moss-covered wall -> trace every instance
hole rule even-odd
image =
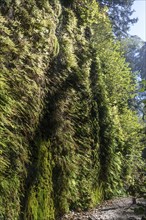
[[[1,49],[0,58],[1,66],[0,73],[1,85],[0,105],[1,113],[0,132],[1,136],[0,163],[1,170],[0,181],[0,219],[15,220],[19,219],[32,220],[52,220],[71,210],[85,210],[96,205],[104,199],[124,193],[124,184],[133,178],[130,164],[133,157],[140,150],[140,139],[137,134],[140,128],[137,118],[128,105],[128,101],[132,98],[134,87],[130,72],[120,51],[119,46],[115,41],[112,35],[110,24],[105,11],[100,11],[98,5],[95,0],[73,0],[68,2],[56,0],[31,0],[27,1],[23,0],[8,1],[4,0],[0,3],[0,45]],[[128,153],[129,160],[124,159]]]

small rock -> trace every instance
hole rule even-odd
[[[89,216],[88,219],[89,220],[95,220],[95,217],[93,217]]]

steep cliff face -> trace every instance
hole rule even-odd
[[[118,45],[113,38],[109,21],[104,11],[100,11],[96,1],[86,0],[82,1],[76,0],[69,1],[49,0],[40,1],[36,0],[23,0],[7,1],[3,0],[0,4],[1,11],[0,20],[1,35],[0,40],[1,51],[0,55],[1,67],[0,75],[1,79],[1,97],[0,106],[2,115],[0,127],[1,139],[0,164],[1,168],[0,183],[0,219],[52,220],[72,209],[87,209],[94,206],[102,200],[124,192],[124,184],[133,178],[131,162],[135,154],[139,152],[140,146],[140,139],[138,135],[140,128],[137,118],[128,105],[128,101],[132,98],[132,94],[135,89],[130,71],[122,56]]]

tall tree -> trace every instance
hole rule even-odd
[[[140,75],[140,68],[138,68],[138,63],[141,62],[142,57],[140,56],[140,52],[142,47],[144,44],[143,40],[139,37],[135,35],[134,36],[130,36],[126,37],[123,39],[121,39],[121,49],[123,50],[126,60],[126,62],[128,62],[130,67],[132,70],[132,72],[134,72],[138,71]]]
[[[139,37],[135,35],[136,36],[132,36],[122,39],[121,42],[121,48],[124,53],[126,60],[129,64],[129,66],[131,69],[135,78],[135,80],[137,83],[137,95],[134,100],[133,98],[132,105],[138,110],[139,114],[140,115],[142,116],[144,112],[144,108],[143,100],[145,100],[145,96],[146,96],[145,92],[145,88],[146,70],[146,61],[145,63],[146,57],[146,43]]]
[[[137,22],[137,18],[131,18],[131,14],[132,15],[134,11],[132,10],[132,6],[134,2],[134,0],[124,0],[126,1],[120,0],[96,0],[100,3],[101,7],[107,6],[109,10],[108,9],[108,14],[112,23],[113,27],[113,31],[117,38],[122,38],[126,36],[127,36],[128,30],[129,32],[130,25],[135,23]]]
[[[137,66],[136,70],[139,71],[142,79],[146,80],[146,42],[144,42],[144,45],[140,48],[138,56]]]

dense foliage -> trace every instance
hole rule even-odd
[[[19,219],[46,220],[52,220],[72,209],[87,209],[94,206],[104,199],[124,194],[129,183],[133,185],[134,179],[133,171],[138,168],[134,160],[139,160],[141,152],[140,135],[141,126],[135,113],[129,108],[129,101],[133,98],[135,89],[134,81],[120,49],[120,45],[113,38],[110,24],[105,11],[100,11],[96,0],[73,0],[68,3],[66,1],[52,0],[7,1],[3,0],[0,4],[1,9],[0,20],[1,33],[0,40],[1,51],[0,55],[1,67],[0,72],[1,98],[0,103],[1,113],[0,132],[1,136],[0,165],[1,169],[0,178],[0,219],[6,219],[15,220]]]

